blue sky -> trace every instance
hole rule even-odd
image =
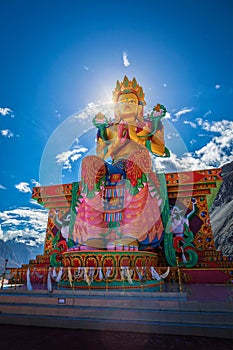
[[[0,0],[1,19],[0,24],[0,139],[1,157],[0,180],[0,239],[16,236],[21,229],[21,237],[29,220],[31,224],[28,236],[41,232],[46,223],[46,214],[36,223],[34,214],[37,207],[43,216],[41,209],[31,203],[31,189],[40,181],[40,168],[42,156],[58,133],[64,129],[64,135],[57,141],[57,157],[45,159],[58,164],[71,176],[62,179],[77,179],[76,174],[69,167],[75,154],[86,155],[85,145],[79,144],[74,152],[69,150],[63,141],[68,138],[70,142],[80,136],[82,128],[76,125],[77,134],[68,128],[70,119],[88,106],[109,102],[116,80],[122,80],[125,74],[131,79],[135,76],[144,89],[148,108],[152,108],[158,102],[164,104],[168,111],[166,141],[169,145],[173,155],[166,170],[187,168],[199,169],[213,166],[218,167],[232,159],[233,91],[233,2],[229,0],[191,0],[100,1],[44,0],[36,1],[16,0],[6,1]],[[182,141],[181,151],[177,153],[177,139]]]

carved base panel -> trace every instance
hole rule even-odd
[[[163,279],[158,276],[165,271],[160,271],[161,268],[155,268],[157,264],[157,254],[149,252],[129,251],[92,251],[70,252],[63,253],[63,264],[65,268],[65,275],[60,283],[60,287],[91,289],[123,289],[148,288],[158,289],[159,290],[164,283]],[[152,275],[151,266],[158,272],[157,279]]]

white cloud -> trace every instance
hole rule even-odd
[[[195,155],[200,158],[208,165],[219,166],[232,160],[233,160],[233,132],[232,134],[233,126],[233,121],[226,120],[209,122],[209,121],[198,118],[198,123],[202,129],[208,132],[213,132],[219,135],[214,136],[210,142],[209,142],[203,147],[195,152]]]
[[[0,233],[0,239],[4,241],[4,242],[13,240],[17,243],[22,243],[33,246],[38,246],[44,243],[45,236],[48,217],[47,211],[43,209],[34,209],[23,207],[21,207],[16,209],[0,212],[0,222],[1,226]]]
[[[178,133],[176,133],[172,132],[174,133],[169,133],[166,135],[167,139],[171,139],[175,137],[178,137],[179,136]]]
[[[61,117],[61,115],[59,111],[57,110],[55,110],[56,117],[60,119]]]
[[[195,158],[192,153],[186,153],[181,157],[179,157],[171,151],[170,152],[170,157],[168,158],[159,158],[155,159],[155,168],[166,173],[173,172],[196,170],[200,169],[204,169],[206,168],[206,164],[200,159],[199,158]]]
[[[156,166],[159,170],[167,172],[180,171],[196,170],[216,167],[220,167],[224,164],[233,161],[233,121],[226,120],[209,122],[198,117],[196,120],[198,124],[202,129],[206,131],[218,134],[211,139],[206,145],[192,153],[191,152],[185,153],[181,158],[171,152],[171,157],[166,159],[161,159],[163,158],[156,159]],[[197,141],[193,139],[189,142],[194,143]]]
[[[12,115],[13,111],[9,108],[0,108],[0,114],[4,116],[9,114],[13,117],[15,116]]]
[[[98,105],[93,102],[89,102],[87,105],[87,109],[96,107]]]
[[[112,102],[106,101],[107,102],[101,104],[99,103],[89,102],[84,110],[73,116],[74,120],[78,120],[79,126],[85,126],[85,130],[86,129],[93,127],[92,119],[93,121],[93,115],[95,115],[100,112],[107,116],[113,116],[114,114],[114,105]]]
[[[221,87],[221,85],[220,84],[216,84],[215,87],[215,89],[220,89]]]
[[[63,169],[67,169],[71,170],[72,167],[70,161],[73,162],[82,157],[82,153],[84,153],[88,151],[88,149],[83,147],[78,146],[75,149],[67,151],[61,153],[56,156],[57,162],[58,164],[62,164],[63,165]]]
[[[189,108],[185,107],[183,108],[179,111],[174,114],[175,116],[175,118],[172,118],[172,121],[177,121],[180,117],[182,115],[189,113],[193,110],[193,108]]]
[[[21,192],[26,193],[31,192],[30,185],[26,182],[20,182],[20,183],[15,185],[16,188]]]
[[[194,123],[186,120],[185,119],[184,124],[187,124],[191,126],[192,128],[196,128],[198,126]]]
[[[196,156],[200,158],[207,164],[214,166],[219,166],[224,163],[226,163],[233,160],[233,132],[232,134],[233,126],[233,121],[226,120],[209,122],[205,120],[201,120],[199,117],[199,125],[205,130],[209,132],[213,132],[219,134],[219,135],[213,137],[211,141],[209,142],[203,147],[195,152]]]
[[[128,59],[128,56],[126,51],[124,51],[123,54],[123,63],[125,67],[127,67],[131,64],[130,63]]]
[[[36,187],[39,187],[40,185],[40,183],[34,179],[31,179],[31,183]]]
[[[210,110],[208,111],[204,114],[203,118],[205,118],[209,115],[212,114],[212,111]]]
[[[4,187],[4,186],[0,184],[0,189],[6,189],[6,187]]]
[[[24,181],[20,182],[20,183],[15,185],[15,188],[19,190],[20,192],[25,193],[30,193],[32,192],[30,188],[30,184],[26,182],[22,182]],[[31,179],[31,185],[32,183],[33,187],[36,187],[40,186],[40,183],[35,180],[36,179]]]
[[[232,127],[233,122],[231,121],[226,120],[209,122],[210,121],[205,120],[202,118],[197,118],[196,120],[199,126],[203,127],[201,128],[203,129],[210,132],[214,132],[222,134],[226,132],[226,131],[230,131],[230,130]]]
[[[14,136],[13,132],[12,131],[8,129],[3,129],[5,130],[1,130],[1,132],[2,136],[10,138]]]

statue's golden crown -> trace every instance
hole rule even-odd
[[[132,79],[132,81],[127,78],[129,77],[125,76],[122,82],[120,82],[117,80],[115,89],[113,92],[113,102],[115,103],[117,102],[120,95],[127,93],[134,93],[137,97],[139,101],[139,104],[145,106],[146,104],[145,100],[144,99],[144,93],[142,88],[137,82],[135,78]]]

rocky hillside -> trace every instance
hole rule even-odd
[[[30,259],[35,259],[36,255],[42,254],[43,250],[43,246],[35,247],[29,246],[25,244],[19,243],[17,243],[13,241],[4,242],[0,239],[0,275],[3,271],[5,262],[5,259],[8,259],[7,267],[18,267],[22,266],[22,264],[28,263]]]
[[[223,255],[232,256],[233,258],[233,162],[231,162],[222,166],[222,170],[223,182],[216,198],[211,208],[210,213],[212,228],[215,240],[216,248],[222,251]]]
[[[233,161],[222,166],[222,170],[223,182],[221,187],[212,206],[211,211],[212,213],[218,206],[218,208],[225,204],[230,202],[233,198]]]
[[[13,251],[11,249],[7,247],[6,243],[4,243],[1,239],[0,242],[0,275],[3,271],[5,262],[5,259],[9,259],[8,260],[7,266],[12,267],[18,267],[19,265],[19,263],[17,258]]]

